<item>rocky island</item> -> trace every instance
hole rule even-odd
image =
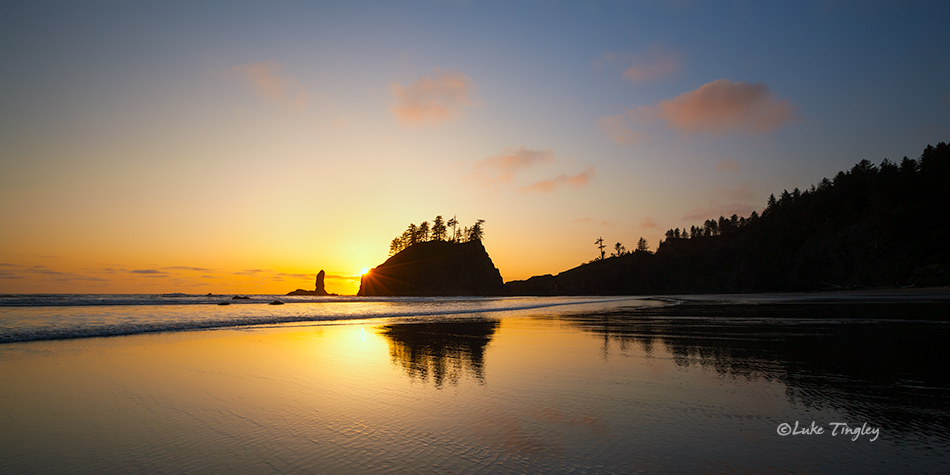
[[[438,240],[415,243],[393,255],[382,264],[366,273],[361,280],[358,296],[487,296],[504,295],[506,291],[500,273],[491,260],[480,240],[476,239],[461,243]]]

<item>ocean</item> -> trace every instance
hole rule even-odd
[[[0,464],[7,473],[835,473],[950,473],[950,397],[948,296],[942,292],[642,297],[398,298],[251,296],[149,295],[2,295],[0,299]]]

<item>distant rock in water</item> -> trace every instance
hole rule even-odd
[[[287,294],[289,296],[309,295],[314,296],[323,296],[334,295],[326,292],[324,286],[325,274],[324,270],[320,270],[316,277],[315,282],[315,290],[311,291],[306,290],[302,289],[298,289]]]
[[[505,295],[506,291],[500,272],[495,267],[481,242],[452,243],[441,241],[429,241],[415,244],[401,251],[363,276],[358,296],[486,296]]]

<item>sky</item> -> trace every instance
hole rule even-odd
[[[355,295],[361,272],[386,260],[391,240],[413,223],[455,216],[464,227],[484,218],[484,245],[505,281],[567,270],[599,256],[595,240],[632,249],[643,236],[654,250],[668,229],[701,225],[703,220],[762,210],[770,194],[809,186],[865,160],[916,158],[928,144],[950,141],[950,42],[945,34],[950,2],[802,1],[471,1],[396,2],[3,2],[0,6],[0,293],[279,293],[312,288],[315,273],[325,269],[327,291]]]

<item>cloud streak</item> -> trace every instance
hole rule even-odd
[[[588,185],[595,175],[594,167],[590,166],[584,171],[575,175],[560,175],[552,179],[539,181],[517,190],[522,193],[533,193],[546,194],[554,192],[559,188],[568,186],[576,189]]]
[[[537,167],[553,164],[556,160],[555,152],[548,148],[537,150],[521,146],[516,149],[508,148],[498,155],[492,156],[475,163],[468,178],[476,182],[483,188],[497,190],[515,181],[518,173]],[[582,172],[575,175],[562,174],[550,179],[537,181],[531,184],[517,189],[518,193],[532,193],[547,194],[563,187],[572,187],[576,189],[588,185],[595,175],[594,167],[590,166]]]
[[[504,149],[501,154],[489,157],[474,164],[471,177],[487,188],[496,187],[503,184],[511,183],[514,179],[516,173],[541,165],[551,164],[556,160],[554,152],[550,149],[535,150],[521,146],[516,149]]]
[[[652,46],[648,54],[634,59],[632,64],[623,73],[623,77],[635,83],[651,81],[661,79],[670,75],[677,71],[680,66],[680,61],[679,56],[664,50],[656,46]]]
[[[47,281],[60,282],[73,282],[82,281],[98,283],[107,281],[106,279],[70,272],[65,272],[52,269],[44,265],[38,265],[28,266],[6,263],[0,264],[0,280],[16,280],[34,278],[40,278]]]
[[[729,159],[724,159],[715,166],[717,170],[737,172],[739,168],[739,166],[737,162],[733,160]]]
[[[601,118],[597,123],[597,127],[614,142],[621,145],[633,145],[649,141],[649,136],[630,127],[627,113],[622,113],[617,115]]]
[[[671,75],[678,71],[682,65],[681,54],[653,45],[645,53],[637,54],[622,52],[608,52],[593,60],[591,64],[595,69],[600,69],[607,65],[624,68],[622,76],[633,83],[647,82],[662,79]]]
[[[390,89],[395,101],[390,110],[401,124],[407,126],[418,126],[426,123],[435,127],[459,117],[464,113],[465,108],[477,105],[470,97],[475,92],[475,87],[470,77],[456,70],[443,70],[436,67],[433,76],[425,76],[404,87],[398,83],[393,83]]]
[[[233,66],[232,71],[242,76],[257,94],[271,101],[285,105],[294,110],[301,110],[307,107],[309,100],[309,94],[299,85],[293,76],[281,72],[283,65],[271,60]]]
[[[756,187],[752,182],[745,182],[734,188],[718,187],[709,194],[704,206],[697,206],[685,214],[682,219],[693,220],[704,220],[721,216],[729,217],[734,214],[741,216],[748,216],[752,211],[761,210],[761,206],[750,204],[755,201]]]

